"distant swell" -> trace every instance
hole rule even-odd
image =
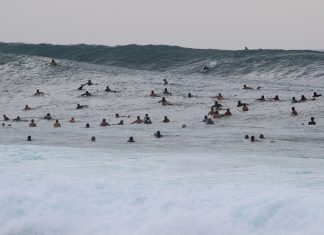
[[[174,46],[154,45],[141,46],[137,45],[117,46],[113,47],[93,45],[61,45],[39,44],[5,43],[0,43],[0,65],[5,63],[13,59],[12,55],[27,55],[69,60],[79,62],[84,62],[93,64],[117,66],[123,68],[145,70],[151,70],[164,71],[171,70],[186,73],[199,73],[204,64],[209,64],[211,68],[208,74],[222,75],[220,76],[242,75],[259,73],[271,73],[275,76],[283,76],[298,77],[302,76],[319,77],[324,76],[324,53],[315,51],[256,50],[244,51],[230,51],[220,50],[183,48]]]

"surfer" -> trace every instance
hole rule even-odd
[[[168,83],[166,79],[163,80],[163,85],[168,85]]]
[[[278,95],[276,95],[273,99],[273,100],[278,101],[280,100]]]
[[[213,97],[214,98],[218,99],[219,100],[223,100],[224,98],[220,92],[217,96]]]
[[[23,120],[19,117],[21,116],[17,116],[14,120],[13,118],[13,121],[17,121],[18,122]]]
[[[160,132],[161,131],[158,131],[153,135],[157,138],[161,138],[162,136]]]
[[[209,115],[213,116],[215,113],[214,108],[212,106],[211,109],[208,114]]]
[[[141,116],[137,116],[137,119],[133,122],[130,124],[141,124],[145,122],[139,117]]]
[[[110,125],[107,121],[106,123],[106,119],[103,119],[101,123],[100,124],[101,127],[111,126]]]
[[[208,118],[207,115],[205,115],[203,121],[203,122],[207,122]]]
[[[54,126],[53,124],[54,128],[60,128],[61,126],[61,124],[60,124],[58,119],[57,119],[54,124]]]
[[[85,97],[89,97],[93,95],[87,91],[80,96]]]
[[[75,123],[76,122],[74,117],[71,117],[70,121],[68,122],[72,123]]]
[[[31,109],[27,104],[24,109],[26,111],[32,110]]]
[[[164,95],[172,95],[167,89],[166,87],[163,92]]]
[[[261,98],[255,100],[259,101],[263,101],[261,102],[265,101],[265,99],[264,95],[262,95]]]
[[[51,120],[52,118],[51,116],[50,113],[47,113],[45,117],[42,119]]]
[[[116,124],[112,124],[115,125],[124,125],[124,124],[123,120],[120,120],[120,122]]]
[[[9,121],[10,120],[4,113],[3,115],[4,121]]]
[[[106,86],[105,92],[118,92],[114,90],[112,90],[110,89],[109,86]]]
[[[158,95],[153,91],[155,90],[151,90],[150,97],[158,97]]]
[[[292,101],[290,102],[294,103],[298,103],[298,102],[295,97],[292,97]]]
[[[244,103],[242,109],[242,111],[247,112],[245,111],[249,111],[249,110],[246,103]]]
[[[221,108],[223,106],[219,103],[217,102],[219,101],[215,101],[214,105],[210,107],[213,107],[217,109]]]
[[[172,105],[170,102],[166,101],[165,97],[161,97],[163,98],[159,101],[157,102],[160,103],[163,105]]]
[[[83,88],[85,85],[86,84],[81,84],[79,88],[77,89],[79,90],[83,90]]]
[[[205,123],[209,125],[214,124],[214,123],[211,118],[208,118],[207,122]]]
[[[36,127],[36,122],[35,124],[34,119],[31,119],[31,121],[29,125],[29,127]]]
[[[53,59],[52,59],[50,63],[51,66],[57,66],[58,65],[56,61]]]
[[[316,125],[316,123],[313,116],[312,118],[311,116],[311,121],[309,121],[308,125]]]
[[[237,107],[239,107],[243,106],[243,103],[240,101],[238,101]]]
[[[132,136],[128,138],[130,139],[126,142],[130,143],[134,143],[135,141],[133,137]]]
[[[35,92],[34,96],[43,96],[44,94],[44,92],[40,92],[37,88],[36,94]]]
[[[249,87],[244,84],[243,89],[253,90],[252,89],[254,88],[250,87]]]
[[[303,95],[302,95],[300,100],[298,101],[301,102],[306,102],[307,100],[307,98]]]
[[[227,116],[231,116],[232,115],[229,108],[228,108],[225,113],[224,115]]]
[[[291,116],[294,116],[298,115],[297,111],[296,110],[294,106],[293,108],[292,106],[291,111],[292,109]]]
[[[248,47],[245,46],[245,49],[243,50],[248,51],[249,50]]]
[[[91,80],[87,80],[89,81],[84,85],[92,86],[90,85],[94,85]]]
[[[145,114],[144,120],[144,124],[152,124],[152,122],[149,116],[147,115],[149,114]]]
[[[163,121],[161,122],[165,123],[169,123],[170,121],[168,117],[166,116],[165,116]]]
[[[313,97],[316,98],[314,97],[318,97],[322,96],[322,94],[318,94],[315,92],[314,91]]]
[[[83,105],[77,104],[77,105],[76,109],[80,109],[87,108],[89,106],[87,105]]]
[[[208,64],[205,64],[201,70],[201,73],[205,73],[209,71],[209,67]]]

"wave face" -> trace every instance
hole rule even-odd
[[[312,78],[324,77],[324,52],[306,50],[302,51],[266,50],[232,51],[205,49],[193,49],[177,47],[178,46],[151,45],[141,46],[137,45],[117,46],[113,47],[93,45],[62,45],[40,44],[6,43],[0,43],[0,65],[15,60],[14,55],[22,55],[46,57],[50,58],[71,60],[78,62],[84,62],[92,64],[107,65],[130,69],[166,71],[176,71],[188,74],[193,73],[200,73],[204,64],[208,64],[209,68],[208,74],[213,74],[223,76],[228,76],[271,73],[274,78],[289,77],[295,78],[304,77]]]

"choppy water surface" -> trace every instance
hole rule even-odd
[[[302,51],[229,51],[197,50],[160,46],[131,46],[114,48],[84,45],[67,47],[46,45],[0,44],[0,110],[12,119],[18,115],[26,120],[35,119],[37,128],[28,128],[28,122],[7,122],[0,129],[0,203],[0,234],[288,234],[321,234],[323,214],[323,129],[324,104],[322,98],[293,105],[289,102],[294,95],[298,100],[303,93],[309,99],[314,91],[323,93],[324,57],[322,52]],[[225,98],[221,103],[233,113],[231,117],[216,119],[214,125],[207,125],[201,121],[213,103],[212,97],[221,92]],[[160,95],[165,87],[174,95],[165,97],[175,105],[163,106],[157,103],[160,98],[148,97],[151,89]],[[94,95],[88,98],[79,97],[85,91],[77,91],[78,86],[90,79],[98,85],[83,87]],[[150,125],[130,125],[139,114],[142,118],[147,112],[154,123]],[[262,133],[267,139],[253,144],[243,138],[245,134],[258,136]],[[53,128],[53,122],[41,119],[48,112],[61,122],[62,128]],[[98,127],[104,117],[111,124],[124,120],[125,126]],[[262,95],[269,98],[279,95],[281,102],[255,102]],[[249,103],[250,110],[244,113],[236,105],[238,100]],[[209,73],[201,74],[200,69],[206,62],[211,68]],[[59,66],[52,67],[47,64],[52,57],[58,59]],[[262,86],[261,90],[242,90],[243,84],[254,87]],[[46,93],[44,97],[32,97],[37,88]],[[316,127],[305,125],[313,115],[317,123]],[[120,93],[104,93],[106,84]],[[75,110],[77,103],[89,105],[87,109]],[[164,137],[156,140],[153,135],[159,129]],[[290,116],[292,106],[300,113],[295,117]],[[132,144],[126,143],[129,136],[134,136],[136,143]],[[168,116],[172,122],[166,124],[162,123],[164,116]],[[35,109],[29,111],[22,111],[26,104]],[[131,117],[115,119],[115,113]],[[190,99],[185,96],[189,91],[196,97]],[[166,86],[161,83],[164,77],[170,83]],[[77,122],[73,124],[68,122],[73,115]],[[28,135],[32,136],[33,142],[25,141]],[[96,143],[90,142],[91,136],[96,136]],[[86,123],[90,123],[91,129],[84,128]]]

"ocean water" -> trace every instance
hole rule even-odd
[[[165,46],[140,46],[134,45],[118,47],[79,45],[74,46],[11,44],[0,43],[0,112],[12,118],[20,115],[26,122],[6,122],[0,129],[0,234],[323,234],[324,154],[324,137],[323,128],[324,106],[322,97],[302,103],[291,104],[291,98],[303,95],[310,99],[314,91],[322,94],[324,85],[324,53],[315,51],[294,51],[272,50],[240,51],[201,50]],[[220,93],[226,98],[220,102],[233,113],[231,117],[215,119],[215,125],[207,125],[201,121],[215,101],[212,97]],[[166,107],[158,104],[159,98],[148,97],[151,89],[160,95],[165,87],[174,95],[165,98],[174,104]],[[147,112],[154,124],[148,125],[130,125],[139,114],[142,118]],[[48,112],[60,121],[62,128],[53,128],[53,122],[41,119]],[[254,143],[244,139],[245,134],[258,136],[263,133],[267,139]],[[98,127],[104,117],[112,125],[124,119],[125,126]],[[249,112],[244,112],[235,106],[238,100],[249,103]],[[280,102],[256,102],[262,95],[269,99],[279,94]],[[90,79],[97,85],[84,87],[84,91],[77,91],[78,86]],[[33,118],[37,124],[37,128],[28,128],[28,121]],[[207,74],[199,72],[205,63],[211,68]],[[242,90],[244,84],[255,88],[261,86],[261,90]],[[87,89],[94,96],[86,98],[79,96]],[[317,126],[307,126],[310,117],[315,117]],[[77,103],[89,105],[87,109],[75,110]],[[300,114],[294,118],[290,116],[292,105]],[[119,93],[105,93],[104,89],[108,85]],[[57,59],[59,66],[48,66],[51,58]],[[37,88],[46,94],[42,97],[33,96]],[[159,129],[164,137],[156,139],[153,135]],[[164,116],[168,116],[172,122],[166,124],[162,123]],[[134,136],[136,143],[127,143],[128,136]],[[33,109],[29,111],[22,111],[26,103]],[[77,121],[73,124],[68,122],[72,115]],[[190,91],[196,97],[190,98],[185,97]],[[126,116],[116,120],[115,113]],[[28,135],[32,136],[32,142],[25,141]],[[162,84],[163,78],[170,83],[166,86]],[[96,136],[96,142],[90,142],[91,136]],[[91,128],[85,128],[85,123],[90,123]]]

